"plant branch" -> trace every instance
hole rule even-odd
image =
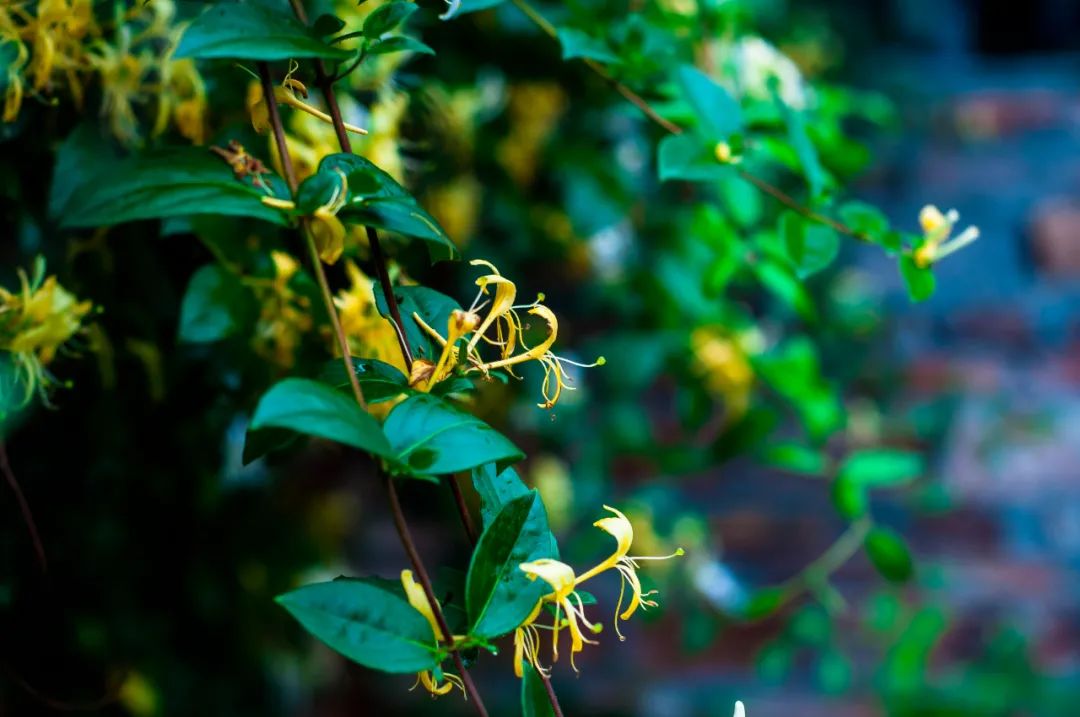
[[[450,486],[463,527],[471,545],[475,546],[478,539],[478,535],[458,480],[457,474],[448,475]]]
[[[826,226],[844,235],[866,242],[872,242],[871,238],[850,228],[841,222],[816,212],[802,204],[779,188],[763,179],[740,168],[737,173],[741,178],[809,220]],[[678,135],[683,133],[684,129],[662,116],[640,95],[613,77],[602,64],[584,57],[584,63],[595,73],[603,79],[628,101],[636,107],[650,120],[671,134]],[[514,5],[526,15],[536,26],[553,39],[558,39],[557,29],[548,21],[526,0],[513,0]]]
[[[825,552],[796,575],[779,586],[783,594],[780,604],[785,604],[793,600],[816,583],[825,581],[845,564],[858,552],[873,524],[869,516],[865,516],[852,523],[849,527]]]
[[[17,501],[28,532],[31,538],[40,568],[43,574],[48,572],[48,564],[46,554],[29,505],[17,479],[10,465],[5,443],[0,440],[0,468]]]
[[[472,698],[473,704],[479,714],[486,717],[487,713],[483,703],[469,674],[465,668],[458,651],[453,649],[453,636],[437,599],[435,599],[432,584],[414,543],[406,522],[392,477],[385,474],[385,482],[394,523],[404,548],[431,606],[435,619],[451,650],[451,654],[468,696]]]

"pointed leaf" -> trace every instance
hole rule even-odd
[[[181,303],[179,333],[179,340],[190,343],[217,342],[235,333],[253,313],[254,303],[250,292],[241,284],[236,275],[217,265],[213,264],[202,267],[192,276]]]
[[[261,398],[251,422],[251,429],[282,428],[349,445],[385,458],[392,458],[394,453],[377,421],[357,404],[353,398],[323,383],[307,379],[291,378],[277,383]]]
[[[499,472],[493,462],[473,469],[472,474],[473,485],[481,499],[481,514],[483,525],[487,527],[503,507],[513,500],[529,493],[529,490],[513,468],[507,468]]]
[[[402,597],[374,583],[363,580],[349,579],[313,584],[280,596],[275,600],[292,614],[308,632],[344,656],[366,667],[392,673],[411,673],[434,669],[440,661],[435,636],[427,619]]]
[[[910,482],[922,474],[924,468],[922,456],[917,453],[886,449],[869,449],[852,452],[844,461],[838,474],[860,485],[871,487],[881,487],[902,485]]]
[[[718,161],[714,153],[715,142],[711,142],[693,132],[686,132],[679,135],[668,135],[661,140],[658,147],[658,175],[661,181],[675,180],[698,181],[712,181],[731,176],[733,172],[731,166]]]
[[[551,589],[542,581],[531,581],[519,567],[521,563],[543,558],[557,558],[554,541],[549,529],[546,512],[538,493],[533,491],[506,504],[483,533],[474,552],[467,577],[466,602],[472,626],[470,633],[480,637],[493,638],[512,631],[522,623],[535,607],[540,598]]]
[[[871,561],[882,575],[889,580],[896,582],[905,582],[913,575],[914,568],[911,556],[902,537],[890,529],[878,526],[873,528],[866,536],[864,546]]]
[[[592,37],[583,31],[572,28],[559,28],[557,34],[562,47],[562,59],[567,60],[577,58],[589,59],[599,62],[611,64],[619,63],[620,59],[611,49],[603,39]]]
[[[401,0],[395,0],[377,8],[368,16],[363,25],[362,31],[365,37],[372,39],[379,38],[385,33],[397,27],[402,23],[418,9],[414,3]]]
[[[404,393],[410,393],[414,390],[408,386],[408,378],[394,366],[376,359],[352,357],[353,370],[361,387],[365,399],[370,405],[393,399]],[[342,361],[334,358],[325,365],[319,377],[320,381],[351,394],[351,383]]]
[[[320,37],[318,31],[305,27],[289,15],[255,4],[228,3],[222,2],[213,5],[194,20],[184,33],[175,52],[175,57],[210,58],[228,58],[269,61],[297,58],[320,58],[332,60],[344,60],[351,56],[351,51],[327,44]]]
[[[694,67],[685,64],[677,71],[677,78],[683,95],[693,108],[704,135],[714,141],[721,140],[742,129],[743,123],[742,113],[739,103],[722,87],[710,77]]]

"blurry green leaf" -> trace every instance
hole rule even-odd
[[[267,454],[287,447],[297,440],[298,434],[290,430],[271,428],[256,430],[250,429],[245,432],[244,444],[241,459],[241,465],[246,466]]]
[[[451,376],[440,381],[430,388],[429,392],[433,395],[443,397],[449,397],[458,394],[470,393],[475,391],[476,387],[472,380],[463,376]]]
[[[683,95],[693,108],[703,134],[714,142],[725,139],[730,135],[742,129],[743,122],[741,109],[738,102],[722,87],[711,78],[696,68],[685,64],[677,70],[677,79]]]
[[[441,352],[441,347],[424,332],[413,318],[414,314],[418,315],[426,324],[445,336],[452,311],[462,308],[453,299],[437,291],[421,286],[396,286],[393,291],[399,307],[406,339],[414,358],[422,358],[436,362]],[[380,314],[389,321],[390,312],[380,285],[375,285],[374,290],[376,306]]]
[[[433,477],[441,474],[470,469],[489,463],[504,465],[515,462],[524,457],[520,450],[506,438],[478,418],[435,396],[420,393],[411,397],[394,407],[384,425],[385,432],[399,461],[409,469],[410,474],[420,477]]]
[[[414,3],[403,0],[393,0],[393,1],[380,6],[371,13],[364,22],[362,30],[364,36],[370,39],[380,38],[383,34],[395,28],[419,9]]]
[[[321,37],[331,36],[338,33],[344,28],[346,24],[344,20],[334,14],[324,13],[319,16],[311,26],[312,31],[317,35]]]
[[[711,181],[732,175],[733,170],[730,165],[720,163],[715,157],[712,144],[697,134],[690,132],[665,136],[660,142],[658,148],[658,175],[661,181],[675,180],[698,181]]]
[[[66,206],[74,192],[87,183],[88,175],[95,175],[94,167],[113,167],[119,160],[119,155],[114,146],[104,138],[100,124],[96,117],[82,121],[63,141],[58,148],[49,192],[48,211],[50,218],[56,219],[62,217]],[[0,70],[0,77],[5,77],[4,73]]]
[[[807,319],[816,319],[816,310],[809,294],[804,285],[787,266],[769,256],[761,256],[758,261],[751,265],[759,281],[771,292],[785,304],[796,310],[800,315]]]
[[[435,636],[427,619],[404,599],[378,585],[362,580],[350,579],[312,584],[277,597],[276,601],[298,620],[303,627],[315,637],[346,657],[366,667],[392,673],[414,673],[435,668],[440,661]]]
[[[852,666],[850,661],[844,653],[835,648],[827,648],[821,654],[818,661],[817,670],[818,680],[824,692],[831,695],[836,695],[844,692],[850,687],[852,679]]]
[[[751,596],[743,612],[746,620],[758,620],[766,618],[776,613],[786,603],[788,596],[787,590],[779,587],[767,587],[758,590]]]
[[[192,147],[152,151],[108,165],[106,179],[92,172],[85,175],[84,181],[73,191],[62,212],[61,225],[65,227],[92,227],[112,225],[135,220],[206,214],[245,216],[283,225],[288,221],[286,214],[261,203],[264,193],[247,182],[236,179],[227,164],[204,149]]]
[[[931,268],[920,268],[910,256],[904,255],[899,258],[899,267],[911,300],[917,302],[924,301],[933,295],[936,285],[936,281]]]
[[[867,513],[869,506],[868,496],[865,487],[844,477],[840,476],[834,480],[832,487],[832,499],[837,512],[843,517],[849,520],[854,520],[863,516]]]
[[[351,51],[329,45],[322,40],[316,30],[305,27],[283,11],[275,11],[261,5],[222,2],[214,4],[192,22],[182,36],[174,54],[178,58],[228,58],[269,61],[297,58],[321,58],[331,60],[344,60],[351,56]]]
[[[789,673],[793,664],[794,651],[790,645],[783,641],[776,641],[764,647],[757,655],[755,660],[758,673],[768,682],[779,683],[783,681]]]
[[[844,415],[838,396],[830,384],[822,377],[816,349],[810,341],[804,337],[792,339],[764,355],[754,358],[754,365],[758,373],[773,389],[787,400],[798,414],[801,421],[813,440],[822,440],[843,423]]]
[[[393,399],[404,393],[411,393],[413,389],[409,388],[407,377],[396,367],[376,359],[352,357],[352,366],[367,403],[373,404]],[[319,376],[319,380],[336,388],[346,390],[351,397],[351,383],[341,359],[334,359],[326,363]]]
[[[616,64],[620,62],[620,58],[612,51],[605,40],[599,38],[595,38],[580,30],[571,28],[558,28],[558,38],[562,47],[562,59],[567,60],[578,58],[588,59],[607,64]]]
[[[392,458],[395,454],[376,420],[359,406],[352,397],[320,382],[298,378],[289,378],[275,384],[261,397],[251,422],[251,429],[258,430],[264,428],[282,428],[341,443],[387,458]]]
[[[494,638],[512,631],[524,621],[550,587],[541,580],[531,580],[519,567],[522,563],[544,558],[557,557],[544,506],[537,492],[533,490],[507,503],[484,531],[473,554],[468,573],[466,592],[468,611],[472,625],[470,633],[484,638]]]
[[[488,526],[494,518],[506,504],[515,499],[528,494],[529,490],[512,467],[498,471],[494,463],[489,463],[473,469],[471,473],[473,485],[481,500],[481,514],[483,525]]]
[[[876,526],[868,533],[864,544],[868,557],[882,575],[889,580],[896,582],[903,582],[909,580],[913,573],[913,562],[907,547],[902,537],[893,531],[887,528]]]
[[[796,642],[806,645],[824,645],[831,639],[833,627],[829,614],[820,606],[813,603],[801,608],[792,616],[788,629],[789,634]]]
[[[896,628],[902,612],[903,607],[898,597],[891,592],[882,591],[874,595],[867,603],[866,626],[877,633],[890,633]]]
[[[876,240],[889,229],[889,221],[882,212],[872,205],[859,201],[850,201],[841,206],[839,210],[839,215],[844,224],[857,233],[863,234]]]
[[[507,0],[448,0],[450,6],[445,13],[439,16],[440,19],[447,20],[469,13],[485,10],[501,4]]]
[[[297,208],[306,214],[327,202],[332,192],[339,186],[343,175],[348,185],[347,202],[337,215],[343,222],[366,225],[424,241],[432,262],[458,258],[458,249],[432,216],[421,207],[414,197],[388,174],[368,160],[356,155],[339,153],[323,157],[316,173],[301,183],[297,191]]]
[[[789,211],[780,216],[780,231],[786,245],[787,253],[794,266],[799,277],[805,278],[831,265],[838,253],[840,244],[839,237],[835,231],[818,223],[809,221],[796,213]]]
[[[802,173],[810,190],[812,198],[816,200],[821,198],[825,190],[828,177],[821,165],[816,149],[808,136],[803,113],[790,107],[776,95],[776,100],[788,130],[788,138],[795,150],[802,168]]]
[[[399,35],[384,38],[376,41],[367,46],[366,53],[369,55],[387,54],[399,52],[408,51],[422,54],[435,55],[435,51],[423,42],[408,36]]]
[[[761,221],[764,206],[761,192],[748,182],[732,173],[722,177],[718,186],[720,193],[720,197],[729,217],[739,226],[745,229],[753,228]]]
[[[522,717],[554,717],[554,711],[546,689],[540,676],[535,668],[527,663],[523,663],[523,678],[521,682],[521,697]]]
[[[207,265],[196,271],[187,288],[181,303],[179,332],[179,339],[184,342],[193,343],[213,342],[226,338],[240,329],[251,315],[254,306],[250,292],[241,284],[236,275],[217,265]]]
[[[839,475],[857,484],[869,487],[895,486],[909,483],[923,473],[924,468],[922,456],[916,453],[886,449],[869,449],[856,451],[847,456],[840,468]]]
[[[793,472],[811,475],[820,475],[826,471],[826,457],[821,450],[808,447],[794,443],[783,443],[767,446],[762,453],[762,458],[767,465]]]

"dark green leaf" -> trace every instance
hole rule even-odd
[[[294,432],[288,430],[269,428],[271,429],[253,430],[246,430],[241,460],[242,465],[246,466],[265,455],[274,451],[285,448],[296,441],[299,435]]]
[[[404,374],[394,366],[376,359],[352,357],[352,363],[354,372],[361,386],[365,400],[370,404],[386,401],[412,391]],[[341,359],[334,359],[326,364],[319,377],[320,381],[340,389],[348,389],[351,396],[351,383]]]
[[[865,487],[841,476],[834,480],[832,487],[832,498],[834,506],[840,515],[849,520],[855,520],[865,515],[869,507],[869,500]]]
[[[871,561],[884,577],[894,582],[905,582],[913,575],[914,568],[910,553],[902,537],[893,531],[883,527],[874,527],[868,534],[865,540],[864,546]]]
[[[888,220],[882,212],[873,206],[861,201],[850,201],[841,206],[839,210],[839,216],[846,226],[856,232],[867,236],[876,239],[886,232],[890,226]]]
[[[506,504],[483,533],[473,554],[467,578],[466,601],[472,627],[469,633],[486,638],[495,638],[517,628],[533,610],[540,598],[551,589],[541,580],[532,581],[519,567],[522,563],[544,558],[557,558],[544,507],[538,493],[534,490]]]
[[[743,611],[745,618],[749,620],[757,620],[766,618],[776,613],[785,603],[789,593],[782,588],[776,587],[758,589],[751,597]]]
[[[427,619],[403,598],[377,584],[363,580],[349,579],[313,584],[280,596],[275,600],[292,614],[308,632],[344,656],[366,667],[392,673],[414,673],[435,668],[440,661],[435,636]]]
[[[674,180],[699,181],[712,181],[732,175],[733,171],[730,165],[724,164],[717,160],[714,153],[715,142],[710,142],[694,132],[688,132],[678,135],[668,135],[660,141],[658,149],[658,175],[661,181]]]
[[[800,315],[807,319],[816,319],[816,310],[812,300],[805,286],[788,266],[768,256],[761,256],[752,266],[760,282],[771,292],[785,304],[796,310]]]
[[[711,78],[696,68],[685,64],[677,71],[677,78],[684,97],[692,106],[704,135],[714,141],[723,140],[742,129],[743,121],[741,109],[738,102],[722,87]]]
[[[111,225],[136,220],[208,214],[245,216],[283,225],[287,224],[288,218],[283,212],[266,206],[260,200],[266,194],[247,182],[236,179],[227,164],[204,149],[194,148],[174,148],[146,153],[118,162],[108,167],[106,178],[91,172],[82,184],[75,189],[63,209],[61,224],[65,227],[93,227]]]
[[[931,269],[919,267],[909,255],[902,255],[899,260],[899,267],[911,300],[917,302],[924,301],[933,295],[936,285],[936,280]]]
[[[872,488],[877,487],[901,485],[912,481],[923,473],[923,458],[917,453],[885,449],[868,449],[854,452],[847,457],[840,468],[839,475],[861,485]]]
[[[562,47],[562,59],[567,60],[577,58],[588,59],[603,63],[616,64],[621,59],[614,53],[603,39],[595,38],[580,30],[571,28],[558,28],[558,38]]]
[[[802,172],[810,189],[812,198],[817,199],[822,197],[828,177],[821,165],[817,151],[807,133],[803,113],[793,109],[776,96],[776,101],[787,126],[789,140],[795,150],[802,168]]]
[[[523,678],[521,682],[521,697],[522,717],[554,717],[554,711],[546,689],[540,676],[535,668],[526,662],[523,666]]]
[[[826,471],[826,457],[820,450],[793,443],[784,443],[767,446],[763,453],[763,459],[768,465],[797,473],[812,475],[820,475]]]
[[[179,333],[180,341],[192,343],[201,343],[217,341],[235,333],[251,315],[253,304],[251,293],[240,283],[237,276],[220,266],[214,264],[202,267],[192,276],[181,303]]]
[[[372,39],[376,39],[399,25],[415,12],[418,8],[414,3],[403,0],[395,0],[377,8],[365,20],[362,31],[365,37]]]
[[[376,420],[359,406],[353,398],[323,383],[306,379],[288,378],[276,384],[261,398],[251,422],[251,428],[257,430],[268,427],[289,429],[301,433],[349,445],[385,458],[392,458],[395,454]]]
[[[481,420],[438,397],[427,394],[420,394],[408,398],[393,409],[385,423],[384,430],[400,463],[413,475],[420,477],[432,477],[441,474],[470,469],[492,462],[502,465],[519,460],[525,456],[510,441]]]
[[[427,325],[446,337],[448,323],[452,311],[462,308],[453,299],[437,291],[421,286],[396,286],[393,293],[397,299],[406,339],[415,358],[424,358],[434,362],[438,359],[442,348],[424,332],[413,317],[416,313]],[[389,320],[390,314],[381,286],[376,286],[374,290],[376,306],[380,314]]]
[[[398,35],[384,38],[371,43],[368,47],[366,51],[368,55],[388,54],[393,53],[407,51],[423,54],[434,55],[435,51],[430,47],[424,43],[411,37]]]
[[[506,504],[515,499],[528,494],[529,490],[512,467],[498,472],[494,462],[472,469],[472,479],[473,485],[481,499],[481,514],[483,525],[487,527]]]
[[[839,250],[840,242],[837,233],[829,228],[807,220],[795,213],[790,211],[783,214],[780,221],[780,232],[784,239],[789,257],[801,279],[809,276],[829,266],[835,259]]]
[[[321,14],[311,26],[313,32],[320,37],[324,37],[336,34],[342,30],[346,25],[345,21],[333,14]]]
[[[95,117],[79,124],[60,145],[54,168],[48,203],[49,216],[53,219],[63,217],[65,209],[73,193],[86,183],[88,176],[98,174],[92,168],[114,167],[119,160],[119,155],[111,143],[105,140],[100,124]],[[0,70],[0,77],[5,74]]]
[[[212,58],[228,58],[269,61],[297,58],[320,58],[332,60],[344,60],[351,56],[351,51],[326,44],[316,31],[302,25],[289,15],[255,4],[227,3],[216,3],[194,20],[184,33],[175,52],[175,57]]]
[[[444,20],[448,20],[464,14],[485,10],[501,4],[506,0],[449,0],[449,6],[446,12],[438,17]]]

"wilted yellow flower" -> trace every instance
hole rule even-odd
[[[914,251],[914,261],[919,267],[925,268],[973,242],[981,235],[977,227],[971,225],[958,235],[950,239],[953,228],[959,220],[959,213],[954,208],[943,214],[935,205],[927,205],[920,211],[919,219],[924,235],[921,243]]]
[[[47,403],[47,391],[56,382],[45,368],[81,329],[83,319],[92,309],[91,301],[80,301],[60,285],[55,276],[44,278],[44,261],[38,259],[33,280],[23,270],[19,269],[20,291],[14,293],[0,287],[0,349],[11,354],[15,370],[15,380],[22,385],[23,394],[20,403],[26,404],[36,391]]]

